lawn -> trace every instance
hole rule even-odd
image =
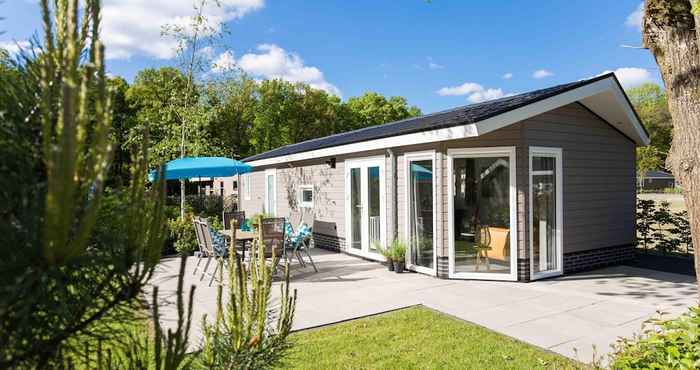
[[[294,346],[286,364],[289,368],[300,369],[470,369],[580,369],[586,366],[569,359],[496,333],[485,328],[462,321],[423,307],[415,307],[326,327],[299,332],[293,335]]]

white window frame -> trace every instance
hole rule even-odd
[[[361,195],[364,204],[368,196],[366,183],[367,177],[367,167],[379,166],[380,178],[380,245],[386,249],[387,242],[386,237],[387,233],[386,224],[387,217],[386,206],[386,160],[384,156],[374,156],[368,157],[348,159],[344,160],[345,184],[345,223],[346,245],[345,251],[350,254],[357,255],[369,259],[379,261],[385,261],[385,259],[379,252],[372,252],[369,248],[369,240],[366,246],[362,245],[360,250],[353,249],[350,244],[352,239],[350,200],[350,172],[351,168],[361,168]],[[362,237],[369,236],[368,228],[364,221],[362,226]],[[363,210],[363,220],[366,221],[366,210]]]
[[[528,167],[528,184],[529,192],[528,196],[529,200],[528,209],[529,248],[530,270],[530,280],[536,280],[555,276],[559,276],[563,274],[563,194],[563,153],[562,148],[548,147],[537,147],[533,146],[529,148]],[[557,254],[558,269],[549,271],[536,273],[534,270],[534,263],[533,224],[533,196],[532,177],[538,173],[533,172],[532,167],[532,163],[533,157],[549,157],[555,159],[556,212],[556,220],[555,239]]]
[[[408,248],[410,248],[409,242],[410,230],[410,163],[414,161],[425,160],[431,160],[433,169],[432,174],[433,218],[433,268],[431,269],[421,266],[413,265],[410,257],[411,253],[409,249],[405,252],[407,253],[406,260],[408,268],[417,272],[435,276],[437,275],[437,237],[438,233],[437,224],[437,210],[438,198],[437,196],[436,151],[434,150],[426,151],[404,153],[404,217],[405,229],[404,236]]]
[[[266,169],[265,172],[264,182],[265,192],[265,213],[273,216],[277,216],[277,188],[276,173],[276,169]],[[273,187],[272,194],[269,194],[268,183],[268,179],[269,175],[273,177]],[[270,210],[268,207],[270,198],[274,200],[273,204],[275,209]]]
[[[246,200],[251,200],[251,175],[250,173],[246,173],[241,175],[240,183],[238,185],[238,191],[240,191],[241,186],[243,189],[243,199]]]
[[[298,199],[298,203],[300,208],[312,208],[314,207],[315,199],[315,193],[314,186],[312,185],[300,185],[299,188]],[[303,195],[304,191],[311,191],[311,195],[312,199],[310,202],[306,201],[304,201],[304,199]]]
[[[517,219],[518,206],[517,206],[516,147],[512,146],[505,147],[490,147],[470,148],[448,149],[447,153],[448,169],[448,228],[449,232],[448,243],[449,247],[448,270],[448,274],[449,278],[458,279],[467,279],[513,281],[517,281],[518,272],[517,267],[518,217]],[[454,229],[454,196],[455,192],[454,185],[454,159],[461,158],[501,157],[506,155],[509,159],[509,178],[510,184],[509,189],[510,207],[509,205],[510,235],[510,273],[481,273],[477,272],[467,273],[461,272],[456,274],[455,270]]]

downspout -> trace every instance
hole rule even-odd
[[[389,243],[398,238],[398,210],[397,187],[397,160],[395,154],[391,148],[387,148],[386,151],[389,157],[391,170],[391,175],[389,176],[390,197],[390,208],[391,230]]]

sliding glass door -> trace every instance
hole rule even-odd
[[[384,168],[384,157],[353,160],[345,161],[346,193],[346,241],[349,247],[347,252],[374,259],[382,259],[376,245],[385,245],[384,235],[385,231],[384,201],[385,197]]]
[[[450,181],[449,208],[450,251],[449,270],[450,277],[497,280],[517,280],[516,262],[517,254],[515,167],[515,147],[498,147],[493,148],[458,149],[448,150],[448,169]]]
[[[435,185],[435,169],[434,152],[426,152],[424,153],[413,153],[405,155],[406,201],[407,208],[406,213],[406,231],[408,247],[407,263],[409,268],[419,272],[435,274],[436,257],[435,250]]]
[[[561,173],[562,159],[561,148],[551,148],[531,147],[530,152],[530,190],[529,194],[530,200],[530,255],[531,279],[537,279],[562,274],[563,261],[562,246],[562,177]]]

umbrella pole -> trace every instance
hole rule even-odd
[[[180,179],[180,197],[181,215],[180,215],[182,220],[184,220],[185,216],[185,181],[184,179]]]

